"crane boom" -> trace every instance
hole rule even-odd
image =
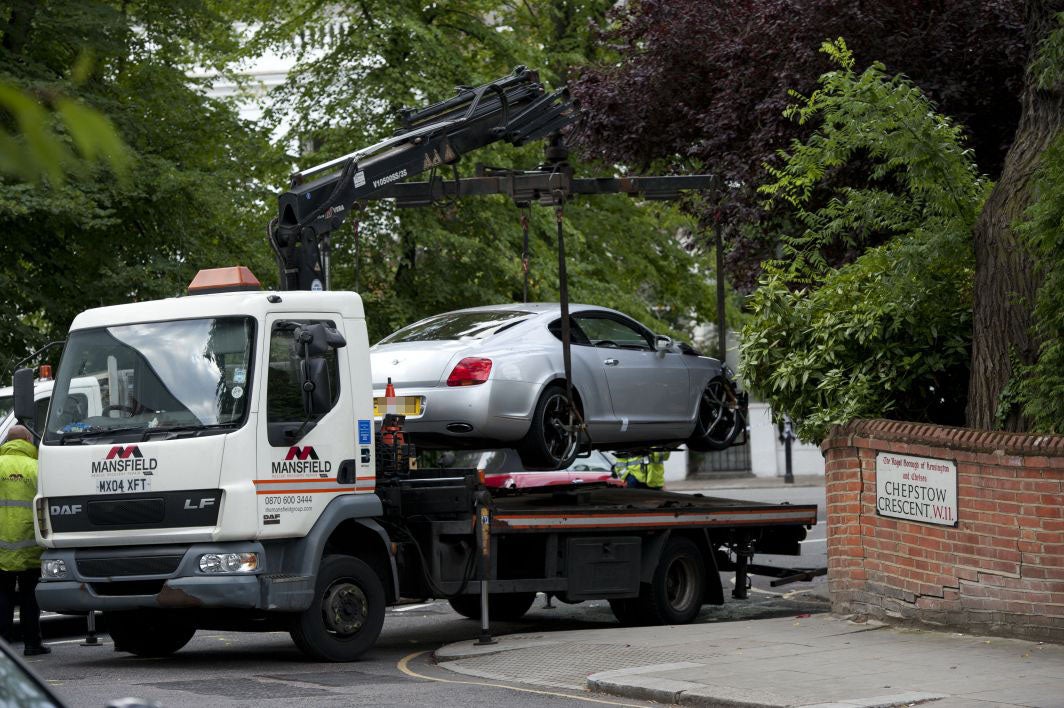
[[[443,165],[453,165],[469,152],[501,140],[517,146],[555,133],[575,119],[575,110],[565,90],[547,92],[534,72],[521,65],[506,77],[475,87],[459,87],[456,96],[419,110],[404,110],[401,116],[402,127],[392,136],[372,146],[292,174],[290,188],[279,196],[279,214],[269,227],[269,237],[279,262],[282,289],[327,289],[327,263],[330,233],[341,225],[355,203],[368,198],[392,184]]]

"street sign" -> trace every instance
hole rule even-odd
[[[948,526],[956,526],[958,518],[956,465],[953,461],[880,452],[876,458],[877,511],[878,515]]]

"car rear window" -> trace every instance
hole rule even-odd
[[[421,321],[397,331],[379,342],[381,344],[422,341],[459,340],[475,340],[485,338],[530,317],[531,313],[519,311],[492,311],[459,312],[442,314]]]

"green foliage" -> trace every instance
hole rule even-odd
[[[63,97],[52,98],[52,114],[39,100],[15,86],[0,81],[0,109],[7,113],[15,127],[12,132],[0,126],[0,174],[23,181],[36,182],[46,177],[52,184],[63,184],[67,172],[83,169],[85,163],[102,162],[120,175],[124,175],[128,166],[128,153],[108,118],[78,101]],[[72,141],[76,152],[67,145]],[[58,123],[58,129],[53,129],[53,123]]]
[[[53,110],[44,112],[37,127],[59,147],[43,149],[53,163],[66,165],[65,152],[91,158],[107,156],[126,160],[125,179],[118,179],[105,161],[68,172],[63,180],[50,168],[40,182],[27,182],[28,172],[0,183],[0,285],[7,305],[0,314],[0,361],[18,358],[44,341],[61,338],[74,314],[88,307],[181,294],[198,268],[244,263],[263,277],[275,271],[263,234],[269,185],[277,183],[283,168],[265,133],[242,122],[231,105],[206,97],[203,83],[187,77],[194,64],[208,67],[235,48],[234,27],[222,1],[188,0],[160,3],[94,0],[72,3],[59,0],[13,0],[0,3],[0,80],[25,95],[44,97]],[[17,131],[18,113],[9,111],[8,131]],[[37,140],[23,128],[27,150]]]
[[[1025,218],[1015,227],[1020,239],[1029,249],[1033,262],[1037,264],[1041,281],[1033,308],[1034,337],[1040,344],[1035,364],[1025,367],[1016,362],[1013,369],[1016,373],[1003,393],[999,410],[1006,413],[1012,405],[1019,405],[1031,420],[1033,431],[1064,435],[1064,132],[1059,132],[1054,141],[1042,155],[1034,189],[1035,198],[1025,213]],[[1060,90],[1064,83],[1064,13],[1058,13],[1056,27],[1040,46],[1032,67],[1032,73],[1042,90]]]
[[[820,121],[814,135],[781,154],[783,166],[769,171],[776,181],[761,188],[770,198],[789,202],[801,231],[781,234],[783,257],[767,264],[767,275],[750,301],[752,316],[743,331],[741,374],[781,414],[787,413],[798,422],[798,435],[807,442],[822,439],[829,425],[857,417],[886,416],[948,423],[961,421],[966,388],[970,338],[973,261],[969,234],[989,188],[961,143],[961,133],[905,77],[888,77],[877,63],[858,75],[842,39],[822,47],[840,68],[822,75],[819,89],[787,112],[800,121]],[[845,170],[859,156],[872,168],[851,180],[853,186],[822,190],[826,176]],[[831,269],[825,254],[838,247],[865,251],[848,265]]]
[[[273,95],[275,118],[294,115],[295,132],[309,140],[317,151],[296,158],[303,167],[362,148],[390,134],[397,126],[398,110],[452,97],[455,85],[472,85],[503,76],[519,63],[542,70],[541,79],[557,86],[569,66],[596,56],[602,49],[593,39],[589,20],[603,17],[611,3],[601,0],[512,3],[495,0],[445,0],[428,4],[412,0],[290,0],[252,6],[262,24],[248,51],[289,48],[292,36],[304,35],[308,39],[293,50],[298,62],[286,85]],[[388,203],[372,203],[359,216],[360,246],[347,225],[334,237],[333,286],[360,290],[365,300],[373,338],[427,315],[464,306],[520,301],[522,292],[520,211],[509,201],[498,198],[471,198],[430,208],[398,210]],[[671,206],[638,202],[622,197],[595,197],[566,204],[565,219],[571,299],[618,308],[664,331],[689,334],[693,322],[712,320],[715,304],[705,259],[676,235],[695,226]],[[530,229],[530,301],[557,299],[556,233],[553,210],[534,204]],[[542,142],[519,148],[496,146],[471,154],[458,166],[461,176],[470,176],[476,163],[532,169],[542,160]],[[600,165],[575,165],[579,175],[613,173]]]
[[[1031,418],[1034,431],[1064,434],[1064,132],[1042,156],[1042,166],[1036,188],[1037,199],[1026,211],[1026,220],[1017,227],[1021,238],[1028,245],[1034,262],[1038,264],[1042,281],[1034,307],[1035,333],[1037,340],[1041,342],[1036,363],[1020,371],[1019,377],[1013,379],[1017,402],[1021,403],[1025,414]]]

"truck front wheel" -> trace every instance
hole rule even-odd
[[[384,590],[378,575],[363,560],[343,555],[329,555],[322,560],[317,577],[315,598],[310,607],[295,618],[290,634],[297,647],[307,655],[319,660],[338,662],[353,661],[373,646],[382,629],[386,602]]]
[[[699,548],[689,539],[681,537],[672,537],[664,547],[651,583],[644,585],[640,596],[636,602],[642,619],[649,624],[685,624],[694,619],[700,611],[705,587],[705,564]]]
[[[170,655],[182,648],[189,642],[195,633],[195,627],[173,614],[160,611],[145,610],[141,611],[105,612],[103,619],[113,640],[116,651],[128,652],[141,657],[161,657]]]

